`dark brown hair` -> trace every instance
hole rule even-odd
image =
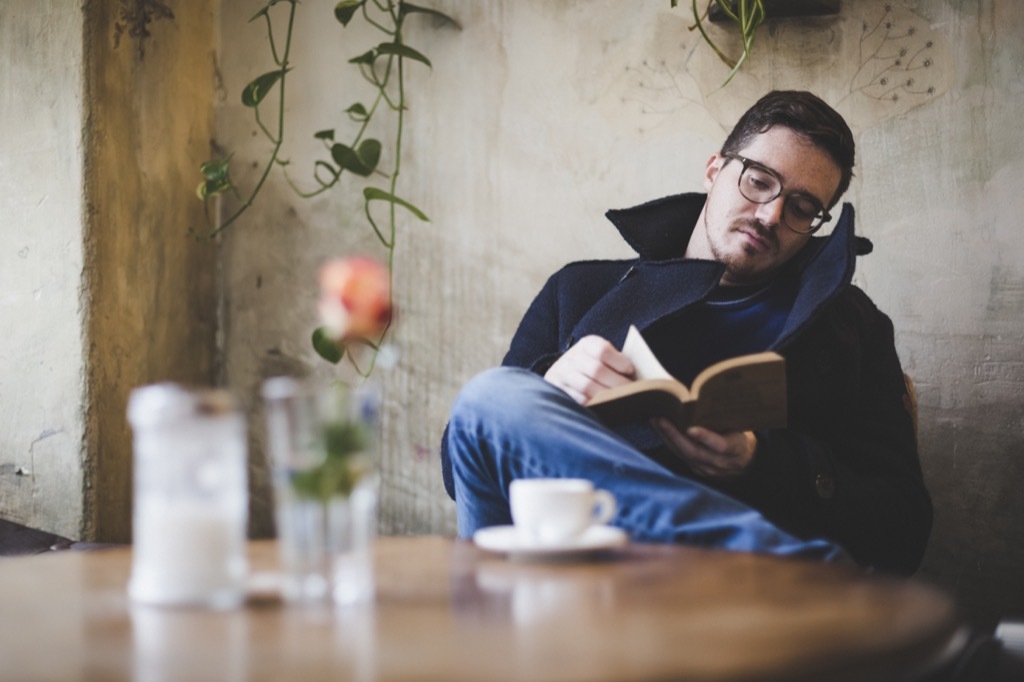
[[[853,175],[855,160],[855,144],[849,127],[841,115],[817,96],[807,91],[772,91],[764,96],[743,114],[724,143],[721,153],[738,153],[747,146],[754,137],[764,133],[775,126],[783,126],[803,137],[827,153],[841,169],[841,178],[836,193],[829,204],[829,208],[835,205],[848,188]]]

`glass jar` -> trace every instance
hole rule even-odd
[[[248,503],[246,420],[229,393],[221,390],[191,389],[166,382],[138,388],[130,396],[127,415],[133,430],[134,491],[133,495],[133,552],[129,594],[133,601],[162,605],[194,605],[219,609],[235,607],[244,601],[247,574],[246,533]]]

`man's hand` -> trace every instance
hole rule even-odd
[[[584,404],[600,390],[632,382],[635,370],[631,361],[605,339],[592,334],[583,338],[570,348],[550,367],[544,376],[545,380],[564,391],[580,404]]]
[[[666,418],[653,418],[652,425],[672,451],[699,475],[711,478],[721,478],[739,475],[749,467],[753,460],[757,446],[756,436],[750,431],[741,432],[719,433],[700,427],[691,427],[683,434]]]

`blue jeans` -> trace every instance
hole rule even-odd
[[[517,478],[554,477],[584,478],[613,493],[619,505],[613,524],[627,531],[635,541],[679,543],[724,549],[806,557],[829,561],[846,559],[845,551],[825,539],[801,540],[777,528],[754,509],[695,480],[673,473],[643,454],[623,438],[599,423],[590,412],[539,376],[527,370],[503,367],[482,372],[465,386],[454,403],[446,443],[452,462],[460,537],[470,537],[478,528],[511,523],[508,496],[510,482]]]

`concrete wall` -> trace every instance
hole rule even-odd
[[[769,88],[809,88],[829,99],[848,117],[859,142],[858,174],[847,198],[858,206],[859,232],[875,241],[876,252],[862,261],[856,280],[895,319],[900,353],[920,392],[922,459],[937,510],[935,530],[922,575],[956,591],[970,617],[989,621],[999,612],[1024,609],[1020,571],[1024,561],[1024,496],[1020,495],[1024,375],[1024,242],[1018,233],[1024,141],[1021,134],[1024,5],[988,1],[844,2],[840,16],[769,23],[758,35],[753,63],[725,88],[718,88],[728,72],[690,30],[686,9],[659,2],[546,0],[471,2],[440,0],[430,4],[459,18],[462,31],[439,30],[425,20],[411,21],[406,41],[432,59],[433,69],[410,66],[407,147],[401,193],[432,217],[428,225],[402,215],[394,270],[400,314],[393,338],[402,353],[399,367],[382,377],[387,398],[384,532],[453,532],[454,511],[441,489],[436,446],[453,395],[471,374],[499,362],[518,320],[548,274],[569,259],[621,256],[627,252],[601,213],[667,193],[699,189],[701,168],[743,109]],[[315,324],[313,271],[324,256],[373,249],[351,185],[312,201],[300,200],[277,177],[259,205],[230,235],[225,252],[228,298],[225,332],[228,382],[252,392],[267,375],[288,371],[329,376],[337,371],[313,356],[307,337]],[[343,109],[359,98],[360,82],[342,65],[380,39],[333,22],[330,3],[301,4],[289,112],[291,173],[301,178],[314,157],[312,131],[344,125]],[[256,3],[225,0],[222,32],[224,90],[217,139],[236,154],[241,169],[257,161],[267,145],[235,146],[255,137],[251,118],[235,103],[243,83],[271,67],[258,26],[244,24]]]
[[[131,533],[131,439],[124,413],[128,392],[137,385],[164,380],[209,384],[216,379],[214,360],[217,304],[215,244],[189,234],[190,228],[203,228],[202,206],[195,200],[198,161],[210,154],[215,31],[213,12],[197,3],[173,8],[175,16],[148,24],[151,37],[141,42],[118,30],[126,5],[115,0],[67,1],[11,0],[0,4],[0,162],[0,314],[5,332],[0,337],[0,516],[77,539],[128,541]]]
[[[0,376],[0,515],[7,519],[67,535],[78,535],[82,516],[85,358],[83,340],[86,312],[81,304],[83,256],[83,171],[81,67],[83,59],[82,12],[74,3],[19,0],[0,4],[0,168]]]

